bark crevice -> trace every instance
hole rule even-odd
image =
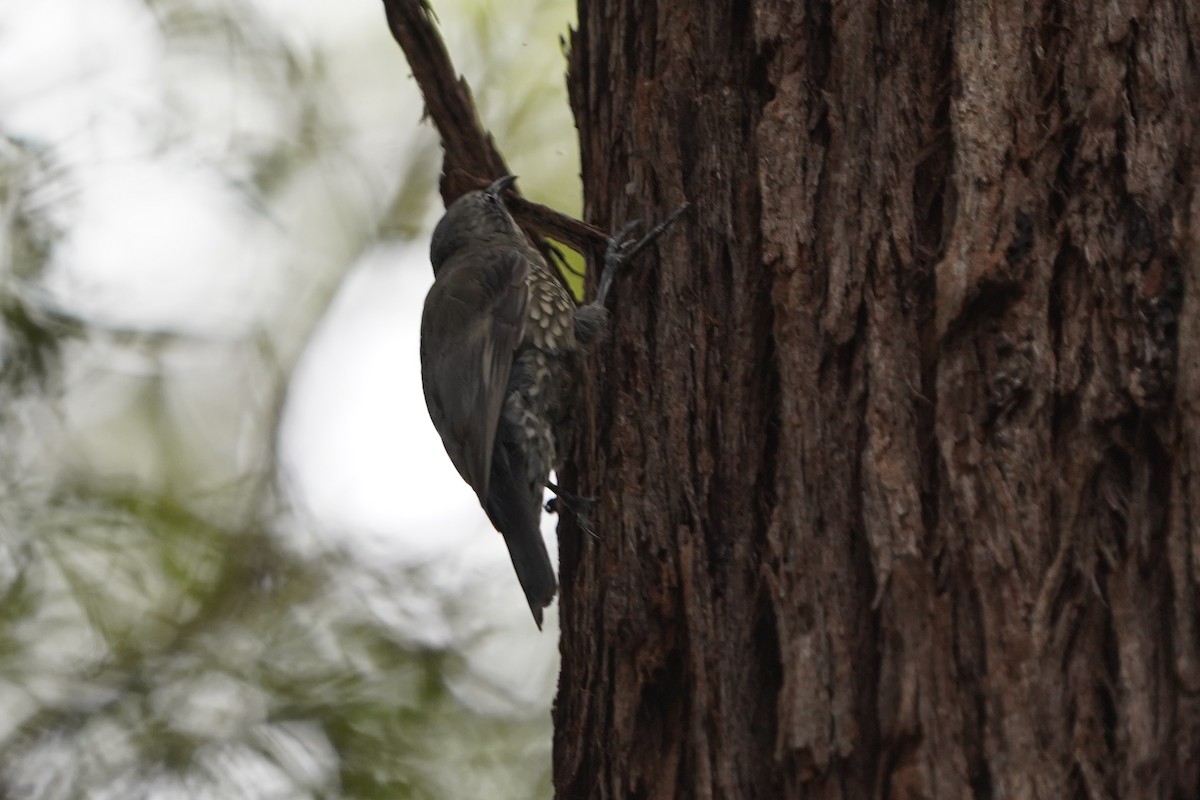
[[[1194,753],[1200,744],[1200,541],[1196,529],[1200,499],[1200,309],[1190,288],[1200,284],[1199,122],[1182,109],[1200,93],[1192,17],[1179,1],[1080,7],[1056,0],[1016,8],[979,0],[912,5],[902,13],[885,4],[776,1],[652,4],[583,2],[572,52],[572,102],[579,122],[589,219],[607,221],[694,202],[686,227],[659,248],[652,274],[623,279],[618,336],[600,358],[600,396],[577,459],[585,483],[604,496],[607,546],[581,557],[569,533],[562,548],[578,588],[563,592],[564,683],[555,713],[559,729],[603,731],[603,774],[636,775],[639,797],[1172,798],[1200,794]],[[559,732],[556,783],[561,796],[621,797],[586,767],[584,740]],[[641,693],[644,670],[604,670],[605,659],[677,670],[681,688],[666,707]],[[683,724],[686,734],[664,741],[640,705]],[[585,609],[589,588],[626,600]]]

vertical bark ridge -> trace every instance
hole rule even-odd
[[[599,545],[563,532],[563,669],[556,709],[555,781],[560,797],[735,798],[1190,797],[1200,792],[1200,629],[1200,536],[1197,532],[1200,370],[1196,299],[1200,243],[1197,17],[1185,2],[939,2],[911,5],[785,1],[640,3],[582,2],[571,54],[570,96],[579,122],[588,219],[614,228],[628,218],[663,215],[686,198],[695,206],[673,234],[617,283],[614,337],[600,354],[576,458],[582,493],[601,495]]]

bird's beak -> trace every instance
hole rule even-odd
[[[513,185],[517,179],[517,176],[511,175],[507,175],[493,182],[485,191],[486,194],[498,198],[500,197],[501,193]]]

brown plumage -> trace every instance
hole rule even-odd
[[[556,579],[540,530],[543,487],[558,457],[554,427],[562,413],[564,371],[575,356],[574,302],[510,217],[500,194],[513,180],[506,177],[485,191],[468,193],[451,205],[435,230],[430,253],[436,280],[426,299],[421,326],[422,379],[430,415],[459,474],[471,485],[494,526],[503,535],[515,569],[538,627],[556,589]]]
[[[540,530],[542,498],[550,471],[556,467],[569,421],[568,399],[583,347],[605,334],[609,318],[604,305],[616,269],[663,232],[683,208],[636,243],[624,241],[632,226],[610,241],[596,301],[580,308],[510,216],[501,195],[516,179],[508,175],[482,191],[470,192],[452,203],[434,231],[430,255],[436,281],[427,296],[422,316],[420,353],[423,386],[430,416],[457,471],[473,488],[492,523],[503,536],[536,623],[541,627],[544,607],[550,603],[558,585]],[[558,492],[560,498],[584,506],[587,501]]]

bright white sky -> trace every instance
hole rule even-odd
[[[304,207],[270,227],[252,221],[234,175],[214,168],[231,114],[245,128],[270,131],[276,122],[220,79],[196,82],[195,95],[177,98],[181,121],[199,104],[211,108],[212,131],[190,131],[195,149],[163,151],[147,120],[162,118],[165,81],[172,78],[147,5],[136,0],[40,0],[0,5],[0,117],[8,134],[47,145],[75,176],[76,194],[50,200],[68,233],[46,284],[55,300],[89,318],[123,326],[173,329],[212,336],[246,331],[288,302],[297,273],[285,246],[304,232],[306,215],[324,212]],[[456,689],[477,707],[503,710],[486,688],[489,683],[530,705],[548,707],[557,665],[557,612],[551,608],[546,633],[537,634],[499,535],[492,531],[474,497],[453,469],[427,417],[419,382],[417,343],[420,308],[431,279],[424,242],[412,247],[379,247],[359,257],[294,373],[280,446],[284,467],[320,535],[359,554],[372,567],[429,562],[436,588],[496,627],[496,635],[478,638],[465,654],[480,682],[466,681]],[[379,151],[366,155],[365,163],[397,162],[419,134],[420,99],[386,27],[378,0],[352,2],[257,0],[296,47],[324,50],[333,82],[344,81],[346,113],[358,128],[350,141]],[[396,623],[429,640],[454,640],[431,597],[429,618],[401,612]]]

